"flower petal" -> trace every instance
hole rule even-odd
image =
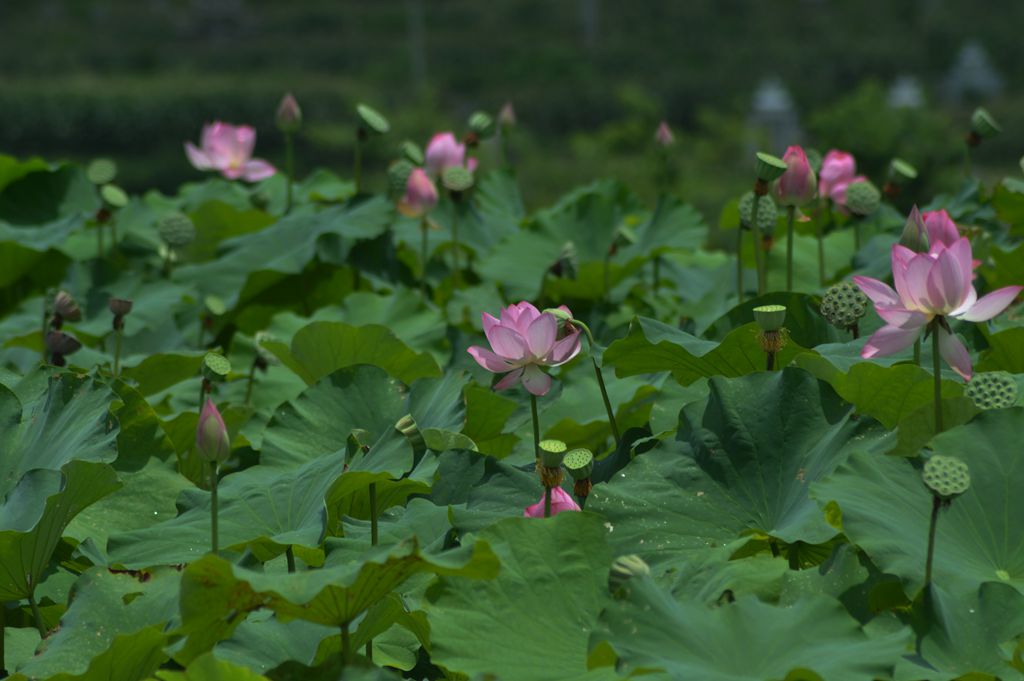
[[[558,325],[555,317],[550,314],[541,314],[527,327],[525,336],[532,355],[539,359],[545,358],[552,349],[555,343]]]
[[[967,296],[965,284],[969,286],[969,277],[965,279],[959,262],[952,250],[947,249],[939,253],[937,259],[929,271],[927,281],[927,289],[931,310],[938,314],[947,314],[957,308]]]
[[[938,328],[940,355],[954,371],[966,380],[970,380],[972,373],[972,369],[970,357],[966,348],[959,338],[942,328]]]
[[[245,181],[254,182],[262,180],[272,176],[277,172],[276,168],[268,162],[262,159],[252,159],[244,164],[243,168],[242,177]]]
[[[921,333],[921,327],[907,329],[886,325],[877,330],[870,338],[862,349],[861,356],[865,358],[870,358],[895,354],[911,346]]]
[[[493,387],[494,390],[499,391],[513,387],[518,384],[524,372],[524,368],[517,368],[498,381]]]
[[[539,310],[529,302],[523,301],[515,305],[516,310],[514,327],[524,338],[527,336],[529,327],[541,314]]]
[[[564,511],[580,511],[581,509],[572,497],[560,487],[553,487],[551,495],[551,516]],[[544,518],[544,494],[542,493],[540,500],[537,504],[530,505],[524,509],[524,517],[540,518]]]
[[[503,373],[512,369],[513,367],[510,363],[493,352],[480,346],[471,346],[466,350],[476,361],[482,367],[494,373]]]
[[[857,275],[852,278],[854,282],[869,299],[876,305],[900,305],[901,302],[898,293],[882,281],[872,278]]]
[[[482,322],[482,327],[486,335],[492,327],[500,325],[502,323],[498,319],[486,312],[483,312],[481,316]]]
[[[548,356],[546,363],[550,366],[557,366],[566,363],[575,357],[581,351],[580,330],[574,327],[573,331],[568,335],[556,342]]]
[[[900,287],[900,279],[894,277],[897,290],[906,307],[914,307],[922,309],[933,309],[928,293],[928,281],[930,272],[935,262],[933,258],[927,254],[917,254],[908,263],[902,279],[903,291]]]
[[[959,315],[960,319],[972,322],[982,322],[993,318],[1007,308],[1019,294],[1024,287],[1018,286],[1008,286],[992,292],[979,299],[964,313]]]
[[[529,392],[537,396],[543,396],[549,391],[552,383],[551,377],[540,369],[537,365],[532,364],[525,367],[522,380],[524,385]]]
[[[198,148],[190,142],[185,142],[185,151],[188,158],[193,167],[199,170],[209,170],[214,168],[213,163],[207,154]]]
[[[524,359],[528,351],[527,343],[515,330],[503,325],[493,327],[485,334],[491,347],[496,354],[505,359],[514,362]]]
[[[930,321],[933,316],[916,310],[908,310],[900,306],[876,306],[876,313],[885,321],[887,325],[907,330],[912,329],[916,329],[924,325]]]

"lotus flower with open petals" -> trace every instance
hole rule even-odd
[[[229,180],[241,179],[251,182],[265,179],[277,173],[275,167],[265,160],[252,158],[257,133],[251,126],[245,125],[236,126],[221,122],[215,122],[204,126],[201,137],[201,149],[189,142],[185,142],[185,150],[189,160],[197,170],[216,170]]]
[[[551,517],[563,511],[581,511],[580,507],[572,497],[560,487],[552,487]],[[544,499],[543,494],[539,502],[529,506],[524,509],[524,517],[539,518],[544,518]]]
[[[494,386],[499,391],[515,386],[521,381],[529,392],[538,396],[546,394],[550,388],[552,380],[541,368],[558,366],[567,362],[580,352],[580,329],[570,324],[563,328],[563,337],[559,338],[559,320],[549,312],[542,313],[529,302],[521,302],[502,309],[499,320],[486,312],[482,314],[483,330],[492,349],[474,346],[467,349],[480,366],[494,373],[509,373]]]
[[[940,240],[932,242],[927,253],[918,253],[898,244],[892,247],[891,261],[895,290],[879,280],[856,275],[853,280],[873,302],[877,313],[887,323],[871,336],[861,353],[864,358],[894,354],[912,345],[935,317],[952,317],[971,322],[987,321],[1002,312],[1015,298],[1024,287],[1012,286],[996,290],[979,299],[972,283],[972,249],[967,238],[961,237],[948,246]],[[931,331],[939,334],[939,347],[942,358],[963,378],[969,380],[972,372],[970,357],[963,343],[942,324],[936,324]]]

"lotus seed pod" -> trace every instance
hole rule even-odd
[[[279,358],[265,347],[265,344],[273,342],[279,342],[278,339],[266,331],[262,330],[257,332],[254,337],[254,342],[255,350],[260,360],[266,365],[275,365],[280,363]]]
[[[630,580],[649,577],[651,573],[649,565],[641,558],[633,553],[616,558],[613,562],[609,574],[609,590],[616,595],[626,588]]]
[[[592,452],[585,448],[577,448],[566,453],[563,463],[572,478],[577,481],[590,478],[593,472],[594,458]]]
[[[496,125],[493,117],[486,113],[481,111],[477,111],[472,114],[469,119],[468,124],[471,131],[476,134],[479,139],[485,139],[491,137],[495,133]]]
[[[546,439],[539,443],[541,462],[544,467],[551,468],[559,468],[562,464],[564,458],[567,451],[567,446],[565,442],[553,439]]]
[[[110,183],[115,179],[117,172],[117,168],[116,164],[113,160],[106,158],[98,158],[89,163],[86,169],[86,176],[89,181],[97,186],[101,186]]]
[[[778,331],[783,327],[786,315],[786,307],[782,305],[766,305],[753,308],[753,314],[754,318],[759,327],[764,331]]]
[[[879,208],[881,200],[881,194],[875,185],[868,181],[858,181],[849,183],[846,190],[846,200],[845,205],[851,212],[858,215],[865,216],[872,214]]]
[[[979,107],[972,112],[971,121],[971,132],[975,134],[982,139],[994,137],[1002,131],[1001,127],[984,107]]]
[[[82,347],[80,342],[73,336],[67,333],[60,331],[51,331],[47,333],[45,340],[46,348],[53,356],[58,356],[62,357],[74,353]],[[60,367],[64,364],[56,364]]]
[[[940,497],[944,499],[950,499],[966,491],[970,485],[970,479],[969,468],[965,462],[956,457],[940,455],[933,455],[925,462],[922,477],[927,487]]]
[[[918,172],[916,168],[905,160],[897,157],[892,159],[889,170],[889,176],[892,181],[897,182],[908,182],[917,178]]]
[[[187,215],[176,211],[161,218],[157,225],[160,238],[171,248],[181,248],[189,245],[195,240],[196,232],[194,225]]]
[[[778,215],[776,204],[770,196],[760,196],[758,207],[757,219],[759,228],[763,234],[771,234],[774,230]],[[753,205],[755,194],[751,191],[743,195],[738,206],[742,225],[750,230]]]
[[[130,313],[133,307],[133,301],[126,299],[115,298],[111,297],[108,302],[108,307],[112,314],[120,316],[124,316]]]
[[[868,299],[858,287],[851,283],[845,281],[832,286],[826,293],[822,300],[820,310],[822,314],[832,325],[844,330],[852,329],[866,313],[869,303]]]
[[[209,352],[204,356],[203,363],[201,368],[204,378],[211,381],[220,381],[225,380],[231,371],[231,365],[229,360],[221,354]]]
[[[390,129],[390,125],[387,119],[381,114],[374,109],[364,104],[358,104],[356,108],[359,117],[365,129],[369,132],[380,135],[387,133]]]
[[[81,320],[82,316],[80,308],[76,301],[67,291],[60,290],[54,298],[54,313],[55,317],[54,324],[55,328],[60,328],[61,322],[66,321],[76,322]]]
[[[425,161],[424,153],[421,147],[415,143],[409,140],[404,140],[399,147],[401,153],[404,158],[416,166],[422,166]]]
[[[1004,371],[975,373],[965,388],[965,395],[970,398],[979,409],[999,409],[1013,406],[1017,402],[1018,394],[1018,386],[1012,375]]]
[[[452,192],[460,193],[466,191],[472,187],[474,182],[473,173],[467,168],[460,166],[452,166],[444,169],[442,175],[442,183],[445,188]]]
[[[780,177],[788,168],[787,164],[780,158],[764,152],[757,152],[755,168],[756,176],[758,180],[765,183],[769,183]]]
[[[401,197],[405,193],[409,177],[416,166],[411,161],[404,159],[400,159],[390,163],[387,169],[387,174],[389,190],[389,195],[394,198]]]

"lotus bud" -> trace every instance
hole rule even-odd
[[[981,139],[991,138],[999,134],[1003,130],[1000,126],[986,109],[982,107],[978,107],[972,114],[971,119],[971,133]]]
[[[211,399],[207,399],[199,418],[197,426],[196,443],[197,452],[205,461],[221,463],[227,460],[231,452],[230,439],[222,416]]]
[[[498,122],[503,128],[514,127],[517,123],[516,114],[512,102],[506,102],[502,107],[498,115]]]
[[[411,217],[421,217],[431,211],[438,202],[438,192],[434,184],[424,170],[420,168],[415,168],[409,174],[404,195],[398,203],[398,210],[404,215]]]
[[[61,331],[51,331],[47,333],[45,340],[46,349],[50,355],[50,364],[60,367],[65,366],[65,356],[72,354],[81,348],[81,343],[73,336]]]
[[[56,295],[54,299],[54,307],[53,328],[60,329],[64,321],[76,322],[81,320],[82,316],[80,308],[75,300],[68,292],[61,290]]]
[[[286,134],[292,134],[296,132],[301,128],[302,122],[302,114],[301,109],[296,99],[291,93],[287,93],[282,99],[278,107],[276,114],[276,123],[279,130]]]
[[[802,148],[794,145],[788,148],[783,158],[788,168],[776,181],[774,187],[774,196],[782,206],[799,206],[807,203],[814,198],[817,187],[817,179]]]
[[[823,158],[819,172],[819,195],[837,201],[833,194],[833,190],[838,184],[844,187],[854,178],[856,171],[856,163],[854,158],[850,153],[835,149],[831,149]]]
[[[131,312],[133,305],[131,300],[116,298],[110,298],[108,302],[108,306],[111,312],[114,316],[113,323],[113,329],[116,331],[123,329],[124,317]]]
[[[674,136],[667,122],[663,120],[658,126],[655,133],[655,140],[658,145],[666,148],[674,144]]]
[[[899,243],[903,246],[913,251],[921,253],[928,250],[928,240],[925,229],[925,222],[920,213],[917,206],[914,204],[903,229]]]

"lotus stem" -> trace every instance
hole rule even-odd
[[[373,660],[373,654],[372,639],[367,641],[365,648],[365,655],[370,662],[374,661]]]
[[[940,324],[937,320],[941,319],[941,317],[936,317],[932,324],[932,342],[934,385],[935,430],[936,434],[943,430],[941,396],[941,361],[939,345],[939,336]]]
[[[742,223],[738,226],[737,233],[737,239],[736,252],[737,262],[736,266],[737,294],[738,302],[742,305],[744,297],[742,255],[743,231]]]
[[[247,378],[246,393],[245,391],[244,403],[247,407],[251,405],[251,400],[253,391],[253,387],[259,356],[258,354],[254,359],[250,367]]]
[[[775,352],[771,351],[766,351],[766,371],[773,371],[775,362]]]
[[[369,484],[369,502],[370,510],[371,532],[371,545],[375,547],[378,543],[378,528],[377,495],[377,484],[374,482]]]
[[[611,404],[601,370],[595,358],[591,355],[595,373],[610,426],[617,448],[620,444],[621,438],[614,411]]]
[[[356,194],[360,194],[361,188],[362,164],[362,144],[365,133],[361,127],[357,132],[354,154],[353,169],[353,174]]]
[[[661,257],[657,254],[653,259],[653,274],[652,272],[653,280],[653,290],[656,291],[659,289],[660,281],[660,271]]]
[[[787,247],[786,256],[787,260],[786,275],[786,291],[793,291],[793,266],[794,244],[794,230],[795,206],[789,206],[787,209]]]
[[[293,136],[291,132],[285,133],[286,163],[286,195],[285,216],[289,213],[292,207],[293,199],[294,163],[294,151]]]
[[[347,623],[341,625],[341,653],[342,663],[344,667],[349,667],[353,660],[351,638]]]
[[[913,348],[913,361],[916,366],[921,366],[921,341],[920,337],[915,340]]]
[[[937,495],[933,494],[932,512],[931,512],[926,560],[924,588],[927,593],[932,582],[932,572],[935,541],[938,517],[942,504],[941,498]]]
[[[755,263],[757,275],[757,293],[759,297],[765,293],[765,274],[764,270],[760,228],[758,222],[758,218],[760,195],[755,191],[751,214],[751,227],[753,238],[755,258]]]
[[[853,222],[854,235],[855,243],[855,253],[860,251],[861,247],[861,218],[855,218]]]
[[[461,274],[459,253],[460,249],[458,228],[459,224],[460,203],[456,201],[453,207],[452,230],[453,252],[453,268],[454,286],[456,289],[461,287]]]
[[[427,282],[426,278],[427,274],[428,252],[428,222],[425,215],[421,221],[421,264],[420,287],[421,293],[425,302],[427,299]]]
[[[530,396],[532,417],[533,431],[535,458],[539,465],[540,459],[540,448],[539,444],[540,440],[540,434],[539,419],[537,405],[537,400],[535,395],[531,392]]]
[[[41,354],[43,363],[46,363],[47,359],[46,338],[48,334],[49,326],[49,318],[47,296],[44,294],[43,305],[42,323],[41,330],[42,350]]]
[[[122,348],[122,341],[123,333],[122,329],[117,329],[115,332],[115,345],[114,358],[113,375],[115,378],[119,377],[120,371],[120,360]]]
[[[286,549],[286,554],[287,568],[289,573],[294,573],[296,569],[295,559],[294,554],[293,548],[290,544]]]
[[[28,600],[33,617],[34,623],[39,633],[41,638],[45,638],[47,633],[38,605],[34,596],[34,586],[33,584],[28,596]]]
[[[0,678],[6,678],[7,672],[5,662],[5,639],[6,617],[6,604],[0,600]]]
[[[210,493],[211,491],[211,552],[216,554],[219,548],[218,541],[218,482],[219,464],[216,462],[211,462]]]
[[[545,486],[544,499],[544,517],[548,519],[551,515],[552,495],[552,488],[548,486]]]

